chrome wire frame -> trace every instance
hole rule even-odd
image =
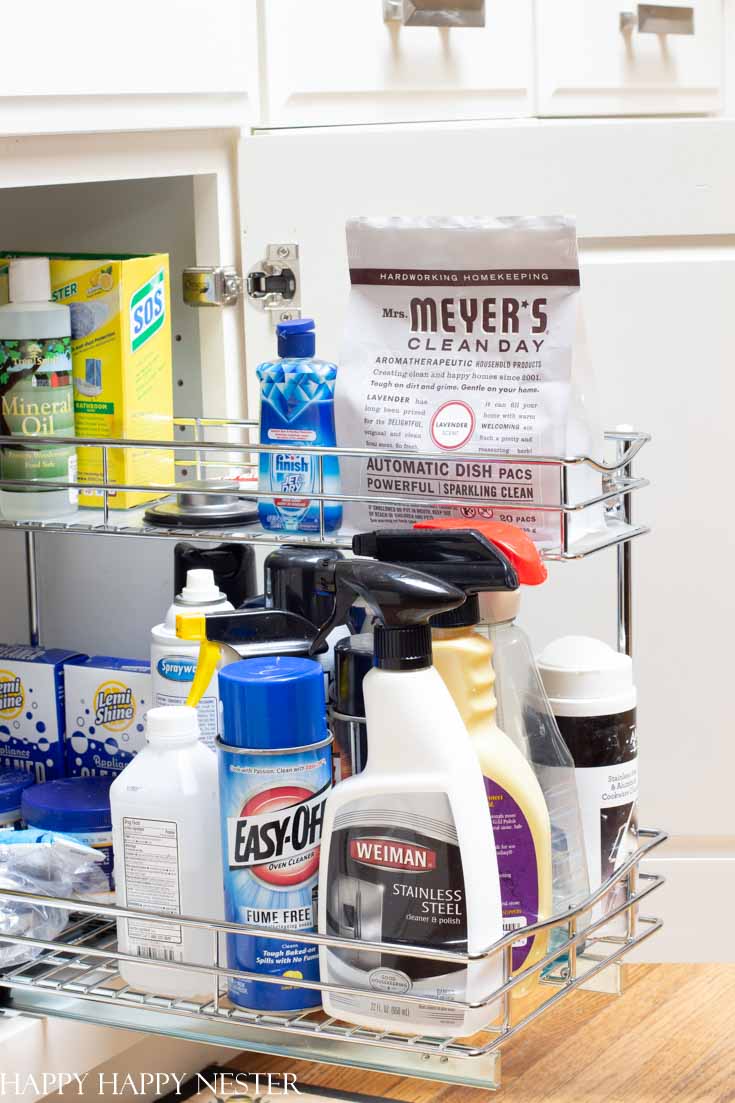
[[[615,973],[623,956],[658,930],[661,920],[639,914],[639,903],[664,882],[658,875],[638,872],[640,862],[667,837],[661,832],[640,830],[639,847],[604,885],[575,909],[523,929],[524,934],[561,932],[563,938],[530,967],[511,975],[511,950],[520,933],[516,929],[478,955],[433,951],[424,947],[369,943],[301,932],[288,932],[288,941],[466,965],[496,958],[503,983],[478,1003],[429,1000],[439,1007],[464,1010],[486,1008],[495,1019],[475,1039],[442,1039],[351,1026],[313,1010],[282,1014],[249,1011],[230,1003],[224,994],[228,976],[278,985],[278,979],[221,965],[221,937],[227,933],[284,940],[284,932],[29,894],[0,888],[0,897],[55,906],[71,913],[71,922],[56,940],[46,941],[19,936],[0,936],[0,942],[40,948],[40,958],[0,972],[0,987],[11,989],[13,1007],[139,1029],[328,1062],[370,1068],[491,1089],[499,1086],[499,1052],[505,1043],[574,990],[597,985],[600,974]],[[95,484],[58,482],[56,486],[102,491],[103,509],[88,521],[0,521],[0,528],[17,528],[26,532],[30,638],[40,642],[34,533],[40,531],[213,541],[223,539],[267,545],[300,542],[326,547],[350,546],[350,538],[326,534],[324,510],[326,500],[426,504],[425,498],[325,494],[323,462],[327,456],[437,460],[436,454],[360,449],[288,448],[295,453],[319,457],[319,491],[308,496],[319,503],[319,532],[312,535],[267,533],[256,529],[161,529],[122,517],[117,521],[108,496],[121,490],[178,493],[183,486],[112,484],[108,481],[109,450],[130,448],[161,449],[192,454],[198,478],[210,467],[234,466],[255,472],[258,464],[250,455],[282,451],[282,447],[204,439],[206,429],[241,435],[258,429],[255,421],[177,417],[172,424],[193,434],[193,441],[135,441],[43,437],[35,442],[102,448],[104,480]],[[607,465],[588,457],[522,457],[524,462],[557,467],[560,487],[558,504],[532,507],[534,511],[560,513],[561,546],[542,552],[547,560],[576,560],[608,547],[617,547],[617,633],[619,650],[632,652],[632,567],[630,541],[649,530],[632,522],[631,495],[648,482],[633,476],[633,460],[650,438],[646,433],[619,431],[604,434],[616,446],[616,462]],[[143,962],[117,950],[116,922],[127,917],[208,929],[213,939],[212,966],[145,959],[156,968],[199,972],[212,989],[211,998],[196,1001],[166,997],[135,990],[120,977],[119,961]],[[598,540],[581,546],[570,543],[570,515],[596,504],[604,505],[610,529]],[[568,470],[583,465],[602,474],[602,493],[583,502],[570,502]],[[517,1020],[510,1002],[515,988],[536,978],[546,997]],[[624,885],[624,900],[593,922],[591,910],[618,886]],[[356,991],[336,985],[292,978],[293,987],[341,994]],[[463,461],[517,462],[520,457],[496,454],[462,455]],[[0,487],[35,487],[33,480],[0,480]],[[396,1003],[428,1002],[426,997],[390,994]],[[624,919],[625,935],[610,933],[610,921]],[[462,506],[467,501],[442,499],[442,505]],[[211,452],[222,457],[213,463],[206,458]],[[197,492],[221,495],[221,488]],[[0,436],[0,445],[18,440]],[[530,507],[508,505],[508,512]]]
[[[663,882],[655,874],[636,873],[639,862],[666,838],[662,832],[639,831],[640,846],[610,878],[575,909],[521,929],[524,936],[560,930],[565,936],[528,968],[510,976],[510,951],[520,932],[515,930],[481,952],[471,954],[434,950],[424,947],[337,938],[308,932],[287,932],[288,941],[340,950],[361,950],[464,966],[495,961],[504,982],[477,1002],[437,1000],[425,996],[390,994],[390,1000],[406,1004],[431,1003],[437,1007],[463,1011],[485,1009],[492,1020],[501,1012],[501,1023],[489,1022],[480,1040],[441,1039],[347,1026],[332,1018],[325,1022],[312,1010],[283,1015],[247,1012],[229,1003],[222,995],[224,982],[231,977],[268,984],[282,985],[281,978],[219,965],[219,938],[226,933],[283,941],[284,931],[124,908],[75,899],[55,898],[0,888],[0,897],[61,908],[73,915],[69,927],[55,940],[0,935],[0,942],[39,948],[42,956],[27,964],[9,968],[0,977],[0,986],[13,989],[38,988],[93,1001],[140,1004],[151,1010],[216,1019],[222,1017],[251,1026],[278,1027],[287,1033],[314,1033],[335,1039],[346,1038],[391,1049],[444,1054],[463,1059],[487,1057],[569,992],[584,985],[656,931],[661,921],[637,914],[640,903]],[[202,974],[203,990],[209,981],[212,997],[198,1002],[136,991],[121,980],[118,962],[144,963],[142,958],[117,950],[116,921],[128,918],[208,930],[214,939],[212,965],[145,959],[145,963],[159,969]],[[513,989],[536,977],[551,993],[520,1021],[512,1022],[510,999]],[[364,991],[331,983],[293,978],[288,981],[295,988],[343,995]],[[618,885],[624,888],[624,899],[593,918],[592,913]],[[622,916],[628,917],[625,935],[609,934],[609,924]]]

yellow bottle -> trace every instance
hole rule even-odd
[[[492,642],[471,626],[454,628],[434,628],[432,632],[434,664],[448,688],[466,725],[481,766],[492,819],[500,879],[504,932],[551,917],[552,912],[552,865],[550,820],[544,795],[531,765],[511,740],[497,725]],[[543,932],[514,944],[512,954],[512,973],[529,968],[547,952],[548,933]],[[513,996],[526,996],[538,982],[539,973],[512,989]]]

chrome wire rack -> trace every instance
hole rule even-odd
[[[60,445],[101,450],[101,481],[45,480],[43,485],[94,492],[101,500],[101,509],[85,508],[67,517],[25,521],[0,518],[0,527],[100,535],[114,535],[239,541],[269,545],[296,540],[328,546],[349,546],[350,535],[325,531],[324,503],[427,506],[427,497],[410,493],[360,494],[309,492],[308,498],[321,506],[319,531],[311,534],[265,532],[259,525],[199,529],[146,524],[144,507],[115,511],[110,503],[114,495],[127,491],[166,497],[186,491],[187,479],[195,477],[197,494],[215,497],[223,495],[222,479],[224,471],[233,490],[244,496],[257,494],[257,467],[259,454],[284,452],[284,445],[265,445],[246,439],[257,433],[257,421],[199,418],[173,418],[174,439],[129,439],[34,436],[33,447]],[[559,544],[543,551],[547,559],[577,559],[647,532],[646,526],[634,526],[624,507],[632,493],[648,485],[647,480],[633,476],[632,463],[650,437],[646,433],[616,431],[605,433],[605,440],[615,445],[616,456],[609,464],[586,455],[563,457],[546,455],[522,456],[501,453],[461,454],[460,459],[468,463],[514,464],[555,470],[559,482],[558,500],[543,505],[502,501],[503,513],[517,514],[527,511],[560,515]],[[153,450],[173,454],[178,480],[172,483],[110,481],[110,455]],[[319,486],[324,484],[323,463],[330,456],[342,461],[371,459],[436,462],[438,454],[362,448],[320,448],[288,444],[288,452],[317,460]],[[595,506],[605,507],[606,528],[593,536],[574,542],[569,519]],[[570,491],[570,470],[584,467],[600,476],[600,492],[578,501]],[[438,496],[429,500],[449,510],[465,510],[478,502],[469,496]],[[3,477],[0,471],[0,489],[38,489],[38,481]],[[304,493],[278,493],[279,500],[303,500]],[[18,445],[18,437],[0,435],[0,445]]]
[[[231,1003],[224,993],[228,976],[278,984],[281,979],[222,966],[221,944],[226,933],[283,939],[283,932],[269,928],[236,925],[0,889],[0,898],[52,905],[70,912],[70,923],[59,937],[51,942],[19,935],[0,937],[0,942],[39,948],[40,957],[0,973],[0,986],[11,989],[11,1006],[18,1010],[40,1013],[321,1062],[354,1066],[489,1089],[500,1086],[500,1049],[530,1023],[579,988],[619,995],[621,988],[620,959],[659,929],[661,920],[639,914],[639,904],[663,882],[659,876],[638,870],[641,861],[666,838],[662,832],[639,831],[639,847],[606,882],[575,909],[523,929],[525,934],[548,932],[548,951],[532,965],[511,977],[511,949],[519,934],[516,929],[478,955],[431,950],[426,947],[373,943],[291,931],[288,940],[337,948],[364,949],[464,965],[492,959],[502,972],[503,983],[475,1004],[431,1000],[450,1008],[486,1007],[493,1022],[471,1039],[444,1039],[350,1026],[317,1010],[279,1014],[248,1011]],[[202,973],[203,999],[176,999],[134,989],[120,976],[120,962],[142,960],[117,949],[116,921],[127,918],[195,927],[211,932],[212,964],[201,965],[155,960],[156,969]],[[294,987],[341,993],[357,991],[332,984],[292,979]],[[537,978],[537,994],[524,1001],[513,1000],[513,989]],[[427,997],[391,995],[391,999],[408,1003],[425,1002]]]
[[[409,494],[369,495],[309,492],[309,499],[319,503],[319,531],[312,534],[267,532],[259,525],[203,527],[165,526],[145,522],[146,506],[121,510],[111,508],[112,496],[124,491],[149,493],[161,499],[182,493],[194,477],[197,495],[215,498],[223,494],[223,473],[227,478],[230,491],[246,497],[257,493],[258,455],[283,451],[283,446],[257,444],[258,421],[181,416],[166,423],[173,427],[173,439],[129,439],[34,436],[34,446],[59,445],[101,450],[101,481],[53,481],[54,487],[93,491],[101,498],[101,509],[85,508],[65,517],[39,520],[18,520],[0,517],[0,528],[25,531],[31,644],[39,644],[40,636],[35,536],[38,532],[220,542],[240,542],[266,547],[298,542],[323,547],[351,547],[351,534],[346,528],[334,534],[325,531],[325,502],[427,506],[427,498]],[[546,560],[575,560],[617,546],[618,638],[620,649],[630,651],[632,636],[632,605],[630,541],[650,531],[646,525],[633,523],[633,495],[649,482],[633,474],[633,462],[651,436],[631,429],[605,432],[606,447],[615,453],[607,462],[588,456],[522,456],[523,465],[555,471],[559,487],[557,501],[532,507],[534,512],[556,514],[559,519],[559,544],[541,549]],[[168,451],[173,457],[177,481],[169,484],[110,481],[111,455],[137,451]],[[435,462],[438,454],[359,448],[296,447],[288,445],[289,453],[317,458],[320,486],[324,486],[324,459],[334,456],[346,461],[393,459]],[[570,491],[571,471],[583,468],[600,476],[600,492],[578,501]],[[604,525],[598,530],[574,540],[572,518],[595,506],[604,510]],[[468,462],[508,464],[517,463],[519,456],[499,453],[463,454],[455,458]],[[5,478],[0,467],[0,490],[37,489],[37,481]],[[442,508],[466,511],[473,499],[440,497]],[[503,503],[503,515],[517,516],[529,508],[527,504]],[[17,437],[0,435],[0,446],[19,443]],[[303,499],[301,494],[279,493],[280,500]]]
[[[663,880],[639,866],[665,837],[661,832],[638,831],[638,848],[605,884],[575,909],[524,929],[526,935],[547,930],[549,950],[531,966],[511,977],[511,948],[520,935],[516,929],[480,955],[472,956],[411,947],[343,940],[289,931],[289,941],[385,952],[458,964],[494,957],[504,981],[479,1004],[492,1010],[490,1026],[471,1039],[443,1039],[351,1026],[317,1011],[278,1015],[246,1010],[231,1003],[225,993],[228,976],[270,983],[266,976],[227,969],[221,949],[226,933],[282,939],[284,932],[117,908],[113,905],[40,897],[0,888],[0,897],[57,906],[71,914],[66,930],[54,941],[0,935],[0,941],[36,947],[36,960],[0,972],[0,988],[10,989],[11,1006],[20,1010],[344,1066],[351,1066],[489,1089],[500,1086],[500,1049],[522,1029],[579,988],[619,995],[622,987],[621,959],[661,927],[658,919],[638,914],[641,903]],[[111,496],[123,490],[149,492],[161,497],[180,493],[194,477],[199,494],[221,496],[223,473],[240,496],[256,495],[258,455],[283,449],[257,444],[257,422],[231,419],[174,418],[171,440],[132,440],[36,437],[34,445],[55,444],[101,449],[103,478],[98,482],[56,482],[56,486],[98,491],[102,507],[42,521],[0,519],[0,528],[25,531],[30,642],[40,643],[35,540],[38,532],[212,541],[237,541],[266,546],[298,541],[322,547],[351,546],[349,532],[326,533],[324,502],[378,502],[379,496],[308,493],[321,506],[319,531],[309,535],[265,532],[260,526],[190,528],[153,526],[145,521],[145,508],[113,510]],[[556,501],[532,509],[559,514],[559,545],[542,550],[546,560],[574,560],[616,546],[618,649],[633,653],[631,541],[649,530],[633,521],[632,499],[648,481],[633,474],[633,462],[650,438],[646,433],[624,430],[604,434],[612,456],[605,462],[586,456],[523,456],[523,465],[538,464],[557,472],[559,491]],[[117,949],[117,922],[129,917],[206,928],[212,936],[212,963],[204,966],[155,960],[156,969],[200,970],[206,996],[199,1000],[176,999],[132,988],[121,976],[120,963],[141,961]],[[173,458],[177,480],[169,484],[130,484],[110,481],[111,453],[125,449],[168,450]],[[435,460],[437,455],[364,449],[295,447],[288,451],[317,458],[321,473],[325,457]],[[581,539],[573,539],[572,517],[593,506],[604,509],[604,529]],[[574,468],[586,468],[599,475],[599,492],[582,501],[574,499],[570,485]],[[461,454],[464,461],[515,463],[519,456]],[[384,497],[387,503],[427,505],[427,498],[403,494]],[[34,481],[3,478],[0,470],[0,489],[36,488]],[[292,979],[294,987],[346,992],[337,986]],[[532,998],[513,999],[514,988],[537,980]],[[469,499],[441,498],[442,505],[464,510]],[[503,504],[503,511],[517,515],[526,505]],[[17,438],[0,436],[0,444],[17,444]],[[390,996],[409,1003],[420,997]]]

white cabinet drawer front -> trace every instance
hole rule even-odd
[[[129,0],[123,5],[64,5],[51,0],[35,0],[31,3],[3,5],[3,63],[0,72],[0,97],[195,94],[240,94],[255,85],[255,0],[222,0],[212,8],[195,0],[165,0]]]
[[[574,116],[712,113],[721,107],[723,14],[721,0],[691,0],[688,6],[677,0],[664,7],[693,8],[694,34],[650,33],[632,25],[625,33],[620,26],[621,12],[627,11],[637,18],[639,5],[631,0],[545,0],[537,6],[538,114],[550,116]]]
[[[404,27],[383,21],[382,0],[351,0],[337,4],[326,0],[262,0],[258,10],[266,45],[264,53],[266,93],[263,120],[266,126],[280,126],[522,116],[531,113],[529,91],[532,57],[531,0],[487,0],[485,28]]]

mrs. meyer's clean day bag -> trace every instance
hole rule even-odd
[[[350,504],[345,520],[348,527],[398,526],[438,516],[482,517],[521,525],[542,546],[558,546],[561,540],[561,514],[537,508],[560,503],[560,467],[523,462],[526,456],[600,455],[601,435],[593,432],[585,403],[589,382],[579,308],[580,278],[574,220],[561,217],[354,217],[346,223],[351,289],[336,404],[339,443],[375,449],[437,454],[434,460],[374,457],[344,462],[344,493],[374,497],[374,502]],[[569,469],[569,496],[577,503],[600,492],[599,475],[580,467]],[[573,539],[603,525],[601,507],[572,514]],[[487,452],[514,456],[513,462],[471,460]],[[379,500],[402,495],[415,501],[397,504]]]

